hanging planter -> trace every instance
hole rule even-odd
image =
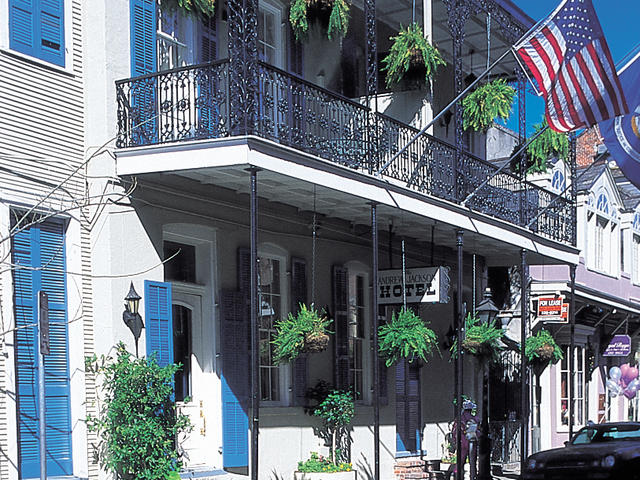
[[[437,48],[428,42],[420,25],[414,22],[405,29],[401,29],[396,37],[390,37],[393,42],[389,53],[382,61],[385,66],[381,69],[386,72],[386,84],[389,89],[403,79],[411,80],[417,77],[420,83],[423,79],[427,83],[437,70],[438,66],[447,65]]]
[[[537,365],[544,368],[551,363],[555,363],[563,358],[562,350],[557,344],[549,331],[542,329],[536,334],[527,338],[525,342],[525,354],[528,362],[533,366]]]
[[[311,306],[310,308],[301,303],[299,310],[296,316],[290,313],[286,319],[281,320],[276,323],[276,334],[272,343],[274,347],[274,360],[278,363],[290,362],[304,352],[315,353],[323,351],[327,348],[329,342],[328,327],[332,322],[323,312],[320,313]]]
[[[295,36],[299,42],[307,33],[309,28],[309,23],[319,22],[326,29],[329,40],[339,37],[344,37],[347,33],[349,20],[350,0],[292,0],[290,6],[289,20]]]
[[[544,129],[544,132],[532,141],[526,149],[526,156],[527,174],[544,173],[550,168],[549,161],[552,158],[566,161],[569,156],[569,142],[567,134],[557,132],[549,128],[545,119],[542,123],[534,125],[534,135]],[[510,167],[513,172],[519,174],[520,172],[520,154],[517,157],[512,159]],[[519,144],[514,149],[511,155],[518,151],[523,144]]]
[[[508,85],[504,79],[498,79],[479,86],[462,100],[463,111],[463,126],[465,130],[470,128],[476,131],[486,132],[496,119],[507,120],[511,114],[515,95],[515,90],[512,86]]]
[[[478,318],[468,314],[465,320],[465,337],[461,345],[463,351],[468,354],[473,355],[481,361],[498,361],[500,352],[504,349],[501,340],[504,334],[501,328],[497,327],[495,321],[488,323],[481,323]],[[457,338],[450,350],[453,358],[456,358],[457,348]]]
[[[399,360],[404,359],[410,362],[420,360],[424,362],[428,362],[428,357],[433,355],[434,351],[439,351],[437,337],[434,331],[427,326],[428,322],[424,321],[411,310],[404,308],[398,313],[393,312],[391,323],[382,325],[378,328],[380,357],[384,359],[387,367],[391,366]]]
[[[167,5],[174,8],[179,8],[188,13],[197,13],[207,17],[213,17],[215,10],[215,0],[162,0],[163,7]]]

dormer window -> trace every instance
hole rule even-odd
[[[598,197],[596,208],[599,212],[601,212],[606,215],[609,215],[609,201],[607,196],[605,193],[601,193]]]
[[[555,169],[552,176],[552,188],[555,192],[560,193],[565,190],[566,184],[565,175],[561,169]]]

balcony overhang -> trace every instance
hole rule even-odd
[[[522,247],[527,250],[529,264],[560,263],[578,264],[578,252],[576,248],[545,238],[517,225],[468,209],[457,204],[409,189],[401,182],[364,173],[258,137],[246,136],[123,149],[116,151],[117,175],[122,176],[131,175],[168,182],[171,176],[186,178],[201,184],[215,185],[242,193],[249,193],[249,180],[246,168],[250,166],[259,168],[259,196],[270,201],[291,205],[302,211],[311,211],[313,207],[313,189],[315,184],[317,193],[317,210],[319,214],[348,221],[356,225],[370,225],[370,203],[378,203],[379,224],[393,223],[396,234],[423,240],[430,240],[432,235],[435,244],[453,248],[455,244],[455,230],[465,230],[465,251],[484,256],[488,265],[518,265]]]

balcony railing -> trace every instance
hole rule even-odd
[[[381,114],[376,114],[365,106],[269,65],[260,63],[258,73],[258,111],[254,117],[256,121],[255,133],[260,136],[364,173],[374,173],[416,135],[416,129]],[[486,180],[491,179],[465,204],[469,208],[521,226],[528,226],[532,231],[557,241],[575,244],[574,220],[575,210],[571,200],[527,182],[508,172],[495,173],[499,167],[465,152],[458,167],[455,160],[455,147],[428,134],[422,134],[404,153],[394,160],[384,174],[387,180],[425,194],[460,204]],[[228,61],[219,61],[207,64],[185,67],[117,82],[118,124],[118,147],[122,148],[201,139],[222,138],[230,135]]]

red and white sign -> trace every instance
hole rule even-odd
[[[538,305],[537,308],[537,319],[544,322],[568,323],[568,316],[569,304],[564,302],[564,296],[542,296],[537,298]]]

